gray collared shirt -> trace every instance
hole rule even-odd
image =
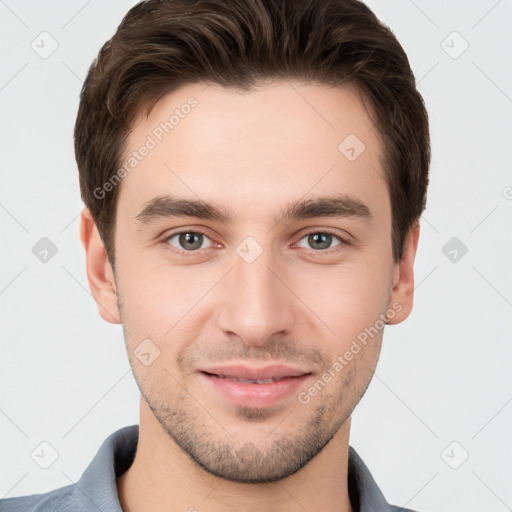
[[[96,455],[84,472],[78,482],[46,493],[19,497],[5,498],[0,501],[0,512],[92,512],[96,511],[109,512],[123,512],[120,505],[117,492],[116,479],[128,469],[134,460],[138,439],[138,424],[118,429],[104,441]],[[388,504],[368,469],[353,447],[349,447],[349,458],[348,477],[350,498],[354,512],[414,512],[407,509],[396,507]]]

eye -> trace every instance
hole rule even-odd
[[[183,231],[181,232],[175,233],[166,238],[166,242],[175,247],[179,250],[183,251],[192,252],[202,249],[208,248],[210,246],[204,247],[203,242],[210,239],[204,233],[192,231]],[[173,239],[176,239],[177,246],[173,243]]]
[[[299,243],[304,239],[309,246],[305,248],[311,248],[317,251],[324,251],[333,247],[343,244],[348,244],[348,242],[339,236],[329,232],[320,231],[316,231],[308,234],[301,239]],[[333,240],[338,242],[333,246],[332,244]],[[300,247],[304,247],[303,245],[299,245]]]

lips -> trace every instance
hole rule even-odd
[[[300,386],[304,385],[305,381],[311,378],[312,373],[299,368],[277,364],[258,368],[239,365],[228,365],[204,368],[199,372],[205,385],[213,392],[215,397],[221,397],[223,401],[243,407],[262,408],[270,407],[292,397],[297,391]]]

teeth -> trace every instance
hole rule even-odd
[[[218,375],[218,377],[224,378],[228,378],[231,380],[244,383],[266,384],[274,382],[278,380],[283,380],[281,379],[275,379],[273,378],[256,380],[258,379],[244,379],[238,378],[234,376],[230,376]]]

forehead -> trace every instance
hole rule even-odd
[[[384,209],[388,194],[381,163],[381,142],[360,95],[353,87],[332,87],[291,82],[274,82],[249,92],[241,91],[212,84],[193,84],[182,87],[167,95],[154,106],[149,116],[139,115],[128,137],[122,164],[128,169],[121,183],[119,207],[132,217],[136,216],[142,205],[154,197],[167,193],[184,197],[207,199],[257,217],[274,205],[286,203],[307,196],[324,195],[328,192],[343,193],[369,200]]]

